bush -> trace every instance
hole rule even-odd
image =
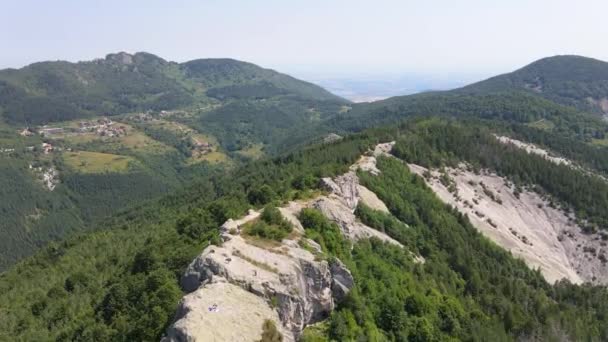
[[[245,228],[245,234],[271,240],[280,241],[288,235],[293,229],[291,223],[284,219],[279,210],[275,207],[271,206],[267,206],[263,211],[259,220],[256,221],[251,225]]]
[[[195,240],[201,239],[207,233],[218,227],[218,223],[210,212],[206,210],[197,210],[179,219],[176,225],[176,229],[179,234]]]
[[[339,227],[334,223],[330,222],[322,213],[314,209],[304,208],[299,215],[299,219],[306,231],[306,236],[315,241],[321,246],[323,251],[331,256],[335,256],[345,261],[350,253],[350,246],[347,240],[344,239]]]
[[[255,221],[251,226],[247,227],[244,231],[246,235],[255,236],[262,238],[271,240],[280,241],[287,236],[288,233],[286,231],[282,230],[276,226],[269,225],[262,221]]]
[[[262,185],[261,187],[251,190],[248,194],[248,199],[252,204],[257,205],[263,205],[272,202],[276,198],[276,194],[270,186],[266,185]]]
[[[261,340],[258,341],[261,342],[282,342],[283,340],[283,336],[278,330],[274,321],[267,319],[263,324],[263,331]]]

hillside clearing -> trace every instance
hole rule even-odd
[[[127,156],[113,154],[84,151],[79,151],[77,152],[68,152],[63,155],[63,159],[68,166],[79,172],[86,173],[122,172],[127,172],[133,164],[138,162],[131,157]]]

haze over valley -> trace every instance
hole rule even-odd
[[[420,74],[412,72],[378,73],[358,73],[357,71],[322,74],[317,75],[296,71],[294,75],[302,75],[299,77],[319,85],[333,93],[354,102],[371,102],[385,99],[393,96],[408,95],[422,92],[448,90],[461,87],[484,78],[482,75],[454,72],[442,74]]]

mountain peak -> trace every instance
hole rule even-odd
[[[124,52],[117,52],[119,53],[108,54],[105,59],[106,61],[115,62],[122,64],[128,65],[133,64],[133,58],[134,56],[128,53]]]
[[[574,55],[559,55],[543,58],[510,73],[501,75],[461,88],[457,92],[473,94],[483,94],[513,91],[525,91],[534,93],[557,103],[573,107],[583,111],[606,115],[608,111],[608,106],[603,105],[608,99],[608,63],[597,59]]]
[[[538,77],[542,77],[548,80],[571,81],[577,80],[580,81],[585,81],[608,80],[608,63],[603,61],[587,57],[575,55],[557,55],[540,59],[514,72],[513,74],[527,74],[531,73]]]

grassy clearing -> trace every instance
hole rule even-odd
[[[118,143],[126,147],[135,151],[142,152],[158,154],[162,154],[172,150],[172,148],[163,143],[153,139],[141,132],[134,130],[132,130],[125,136],[118,138]]]
[[[237,153],[248,158],[253,159],[258,159],[264,156],[263,147],[265,146],[262,144],[255,144],[245,149],[237,151]]]
[[[49,138],[54,139],[62,139],[70,145],[74,145],[94,142],[98,142],[107,147],[118,149],[124,147],[139,152],[158,154],[162,154],[171,150],[172,148],[164,144],[149,137],[136,128],[123,122],[114,121],[114,126],[120,126],[125,127],[126,135],[118,137],[111,137],[101,136],[94,132],[66,132],[59,134],[50,135]],[[78,120],[55,123],[48,127],[78,128],[81,121],[94,121],[102,117]]]
[[[608,138],[603,138],[605,139],[592,139],[591,144],[594,145],[598,146],[607,147],[608,145]]]
[[[152,121],[146,122],[146,124],[159,128],[165,129],[175,133],[182,134],[186,134],[194,132],[194,130],[187,126],[183,124],[174,121],[170,121],[157,119]]]
[[[119,155],[85,151],[80,151],[78,152],[67,152],[63,154],[63,158],[66,164],[79,172],[86,173],[122,172],[126,172],[130,169],[130,164],[138,162],[131,157]]]
[[[339,113],[346,113],[352,109],[352,107],[350,106],[343,105],[342,107],[341,105],[341,109],[340,107]]]
[[[200,156],[191,158],[191,162],[207,161],[208,162],[213,164],[217,164],[226,162],[229,160],[227,155],[223,153],[218,151],[214,151]]]
[[[555,126],[556,125],[552,122],[545,119],[540,119],[540,120],[533,122],[527,124],[528,126],[539,129],[544,130],[552,130]]]

